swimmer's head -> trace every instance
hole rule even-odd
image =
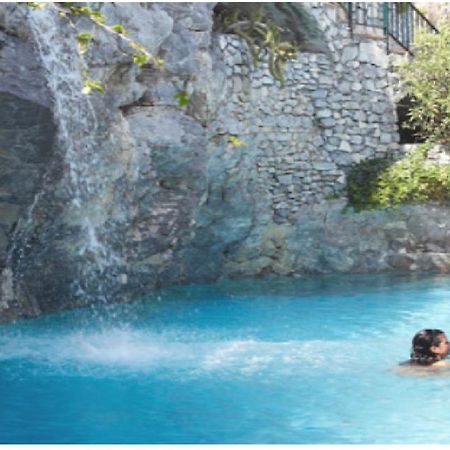
[[[450,346],[447,338],[444,332],[438,329],[424,329],[418,332],[417,332],[412,341],[411,362],[421,365],[430,365],[445,358],[449,354]]]

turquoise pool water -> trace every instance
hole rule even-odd
[[[378,276],[333,276],[292,280],[280,279],[177,288],[140,302],[93,310],[79,310],[49,315],[38,319],[0,327],[0,443],[319,443],[330,444],[450,443],[450,376],[446,372],[424,377],[400,375],[393,370],[398,362],[407,359],[412,335],[423,327],[441,328],[450,332],[450,277],[390,277]]]

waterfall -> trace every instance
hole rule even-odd
[[[88,95],[82,94],[83,81],[82,74],[82,63],[77,49],[76,30],[69,26],[66,18],[60,16],[53,4],[48,4],[42,10],[29,10],[28,19],[39,54],[47,74],[48,85],[53,97],[53,109],[54,119],[57,125],[57,147],[62,154],[67,171],[64,175],[64,187],[70,191],[71,202],[65,206],[65,217],[81,230],[81,239],[78,239],[76,253],[83,262],[80,267],[81,279],[73,280],[72,291],[76,296],[85,298],[88,303],[108,300],[103,281],[111,275],[112,269],[119,259],[109,247],[101,233],[108,221],[106,208],[102,207],[101,201],[104,190],[105,177],[97,173],[102,163],[96,144],[98,125],[96,113]]]

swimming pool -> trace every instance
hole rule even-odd
[[[400,375],[393,370],[398,362],[407,359],[412,335],[423,327],[440,328],[450,331],[450,277],[372,276],[333,276],[220,283],[216,285],[182,287],[165,291],[158,296],[131,304],[64,312],[0,327],[0,443],[280,443],[325,444],[450,443],[450,410],[447,399],[450,394],[450,377],[445,373],[421,377]]]

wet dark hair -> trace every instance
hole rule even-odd
[[[430,365],[440,360],[440,357],[431,351],[431,347],[440,345],[440,336],[444,334],[443,330],[435,329],[423,329],[415,334],[412,341],[412,347],[410,357],[410,362],[414,364],[423,365]]]

